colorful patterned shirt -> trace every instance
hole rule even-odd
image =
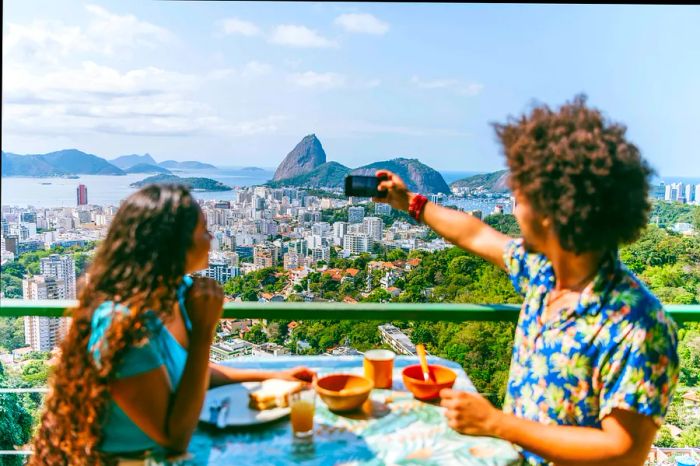
[[[519,417],[547,424],[600,427],[602,420],[616,407],[651,417],[657,425],[661,425],[678,378],[677,328],[658,300],[620,261],[615,252],[605,258],[596,276],[581,294],[576,307],[563,309],[555,318],[543,321],[548,295],[556,283],[552,263],[544,255],[526,251],[521,238],[509,242],[504,252],[504,261],[513,285],[525,297],[517,325],[504,410]],[[537,455],[523,451],[527,464],[539,465],[548,463]]]

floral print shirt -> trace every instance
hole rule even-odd
[[[548,295],[556,283],[552,263],[543,255],[527,251],[521,238],[509,241],[504,253],[505,265],[514,287],[525,297],[516,330],[504,411],[519,417],[547,424],[600,427],[602,420],[615,408],[629,410],[649,417],[660,427],[678,378],[677,328],[656,297],[628,270],[622,265],[616,253],[611,253],[603,262],[595,278],[582,293],[575,308],[565,308],[547,322],[543,319]],[[549,464],[537,455],[523,451],[527,464]]]

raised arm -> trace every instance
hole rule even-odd
[[[505,267],[503,260],[503,252],[509,237],[494,229],[474,216],[428,202],[422,210],[420,220],[429,226],[438,234],[454,245],[480,256],[501,268]],[[383,198],[374,198],[374,202],[384,202],[399,210],[407,211],[411,201],[416,194],[409,191],[403,181],[398,175],[386,170],[380,170],[375,174],[386,179],[379,184],[379,190],[387,190],[387,196]]]

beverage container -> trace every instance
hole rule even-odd
[[[363,363],[365,376],[374,383],[374,388],[391,389],[393,381],[392,375],[395,353],[388,350],[370,350],[365,353]]]
[[[308,438],[313,435],[315,404],[315,398],[316,394],[313,389],[305,389],[290,396],[290,405],[291,411],[290,415],[293,433],[295,438]]]

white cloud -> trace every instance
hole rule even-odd
[[[28,24],[8,23],[3,39],[3,61],[26,62],[41,64],[58,64],[78,54],[91,53],[106,55],[113,55],[118,52],[128,51],[141,48],[153,48],[172,41],[176,38],[166,29],[138,19],[132,15],[120,15],[114,14],[101,7],[87,4],[86,9],[91,16],[86,27],[69,26],[59,21],[36,20]]]
[[[323,48],[336,47],[337,43],[320,35],[315,31],[304,26],[294,25],[279,25],[274,29],[270,38],[270,42],[276,44],[294,47]]]
[[[385,34],[390,28],[389,24],[370,14],[364,13],[347,13],[339,16],[335,19],[334,23],[349,32],[379,35]]]
[[[98,5],[86,5],[86,9],[93,17],[88,26],[87,33],[91,40],[96,41],[105,53],[110,54],[123,47],[152,47],[172,41],[175,37],[168,30],[159,26],[140,20],[133,15],[120,15],[112,13]]]
[[[13,64],[5,68],[4,124],[8,131],[25,134],[70,134],[90,132],[97,133],[128,133],[159,136],[166,135],[178,136],[206,130],[209,125],[217,121],[212,108],[191,98],[192,92],[201,80],[196,76],[167,71],[154,67],[150,67],[123,72],[91,62],[86,62],[76,69],[61,69],[38,75],[24,67]]]
[[[411,79],[411,83],[417,87],[423,89],[446,89],[463,96],[476,96],[483,90],[484,86],[478,83],[464,83],[456,79],[449,78],[445,78],[428,80],[424,80],[414,75]]]
[[[249,61],[243,68],[242,75],[249,78],[252,77],[258,77],[266,75],[270,73],[272,69],[272,66],[266,63],[255,61]]]
[[[216,130],[221,133],[228,136],[236,137],[263,134],[271,134],[276,133],[279,129],[279,123],[290,119],[286,116],[282,115],[271,115],[263,118],[247,121],[224,124],[217,126]]]
[[[319,73],[312,71],[308,71],[301,73],[293,73],[289,78],[291,82],[302,87],[322,89],[329,89],[341,87],[345,85],[346,80],[344,76],[334,72]]]
[[[255,36],[260,34],[260,28],[254,23],[236,18],[228,18],[223,20],[222,25],[223,31],[225,34],[249,36]]]

